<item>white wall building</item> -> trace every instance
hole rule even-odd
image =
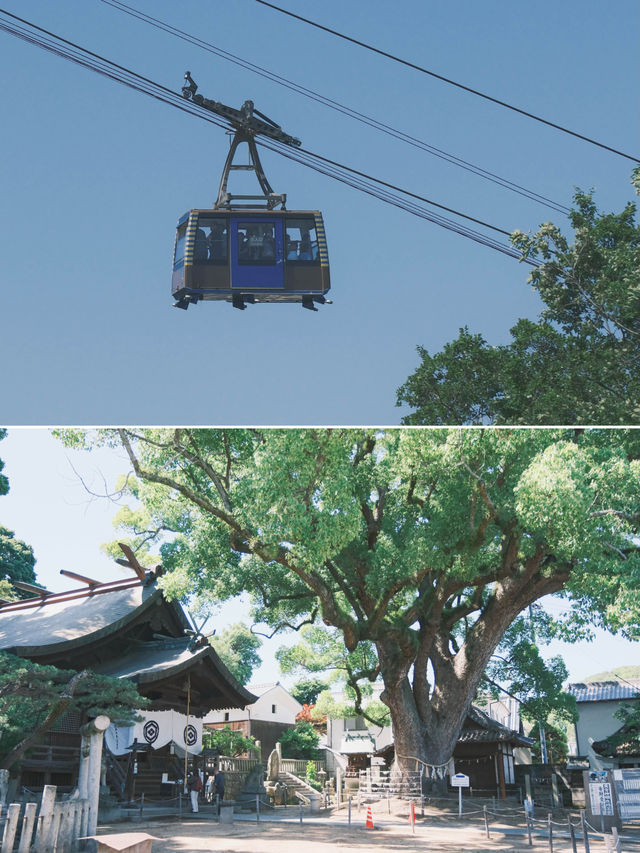
[[[294,727],[297,715],[302,709],[302,705],[279,683],[273,683],[252,685],[246,689],[258,697],[257,701],[243,709],[233,708],[211,711],[203,720],[204,729],[221,729],[227,726],[234,730],[239,730],[246,736],[251,736],[261,742],[263,759],[266,760],[280,736],[285,730]]]

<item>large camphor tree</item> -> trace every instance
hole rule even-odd
[[[382,700],[389,708],[399,766],[413,768],[412,757],[436,766],[447,762],[486,666],[509,626],[525,608],[545,595],[563,593],[568,599],[576,625],[595,623],[637,638],[640,624],[640,568],[637,533],[640,516],[640,435],[630,430],[420,430],[330,429],[262,430],[206,429],[142,430],[124,429],[96,434],[62,433],[64,440],[76,446],[108,441],[125,447],[133,470],[120,486],[138,500],[119,514],[142,550],[157,538],[166,573],[163,579],[168,595],[221,601],[249,590],[255,601],[255,619],[277,629],[317,620],[338,630],[350,655],[365,643],[377,653],[360,657],[367,665],[352,678],[384,681]]]

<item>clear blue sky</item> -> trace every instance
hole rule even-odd
[[[100,545],[116,538],[112,523],[117,507],[108,500],[91,499],[79,478],[94,492],[103,493],[112,489],[118,475],[129,470],[128,461],[122,451],[102,449],[88,453],[67,450],[44,429],[11,429],[0,445],[0,457],[5,463],[4,472],[10,479],[10,493],[0,498],[0,524],[14,530],[18,538],[32,545],[37,559],[36,570],[38,581],[55,592],[76,587],[77,583],[58,574],[64,568],[104,581],[118,579],[130,574],[100,552]],[[575,681],[616,666],[640,663],[640,646],[598,630],[595,642],[574,645],[554,643],[544,651],[545,655],[562,655],[568,667],[570,679]],[[276,649],[288,642],[287,637],[278,637],[262,645],[263,667],[253,675],[256,683],[281,679],[274,655]],[[224,604],[211,620],[207,630],[218,629],[247,617],[246,602],[235,600]],[[558,603],[554,600],[548,604],[557,613]]]
[[[264,164],[274,190],[288,193],[290,208],[323,210],[329,243],[334,303],[315,314],[294,306],[252,306],[242,313],[225,304],[204,304],[183,313],[171,307],[170,278],[175,222],[184,211],[213,203],[228,142],[225,132],[0,32],[0,65],[3,83],[0,164],[3,297],[0,348],[3,370],[2,420],[7,424],[98,423],[341,424],[397,423],[403,412],[395,407],[395,390],[417,366],[416,344],[435,352],[464,325],[500,344],[518,316],[536,316],[538,303],[526,283],[528,267],[265,151]],[[631,0],[606,5],[599,0],[542,0],[526,6],[494,0],[481,3],[408,0],[403,3],[282,0],[289,9],[633,154],[638,151],[638,6]],[[249,0],[177,3],[166,0],[131,0],[131,4],[232,52],[567,205],[576,186],[595,189],[598,205],[618,211],[633,195],[629,182],[632,163],[364,51]],[[507,229],[533,230],[549,219],[565,225],[559,214],[505,191],[133,19],[96,0],[5,0],[5,8],[177,91],[188,68],[205,96],[238,107],[248,98],[312,150]]]

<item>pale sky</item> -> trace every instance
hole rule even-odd
[[[6,438],[0,444],[0,457],[5,463],[4,473],[10,478],[10,493],[0,499],[0,523],[15,532],[16,537],[31,545],[37,558],[36,569],[38,581],[54,592],[69,589],[78,584],[58,573],[62,567],[104,581],[120,578],[129,574],[101,552],[100,545],[115,538],[112,520],[118,508],[110,500],[91,497],[81,482],[80,476],[89,489],[99,494],[112,489],[118,475],[129,469],[124,451],[103,449],[86,452],[68,450],[44,428],[10,428]],[[560,654],[564,657],[572,682],[621,665],[640,664],[640,644],[626,641],[599,630],[594,642],[571,645],[555,642],[543,650],[545,656]],[[260,653],[264,662],[252,679],[255,683],[279,680],[291,685],[296,679],[282,678],[274,657],[275,649],[287,643],[282,636],[264,643]],[[209,625],[218,629],[247,618],[247,603],[235,600],[223,604]]]

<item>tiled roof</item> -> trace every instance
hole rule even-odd
[[[535,741],[499,723],[475,706],[471,706],[458,740],[459,743],[483,742],[504,742],[519,746],[531,746]]]
[[[269,683],[255,684],[247,685],[247,689],[251,690],[253,694],[259,697],[263,695],[278,686],[281,686],[279,682],[271,682]]]
[[[167,680],[181,673],[186,673],[200,666],[207,665],[216,683],[216,700],[218,706],[227,705],[231,699],[239,708],[256,702],[256,696],[240,684],[226,668],[213,648],[207,643],[201,644],[199,648],[192,649],[189,637],[165,641],[138,643],[129,654],[96,669],[101,674],[121,678],[127,678],[141,685],[147,685],[160,680]]]
[[[567,684],[567,692],[575,697],[577,702],[617,701],[627,699],[640,698],[640,679],[630,679],[626,681],[604,681]]]

